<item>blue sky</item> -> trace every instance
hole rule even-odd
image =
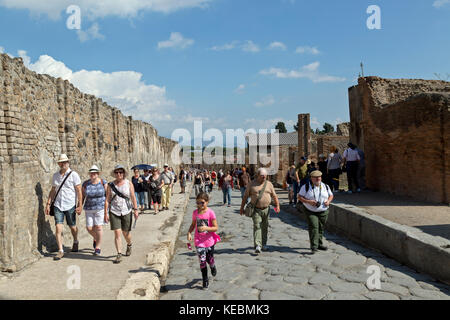
[[[365,74],[389,78],[411,78],[436,79],[434,73],[450,74],[450,0],[348,0],[344,1],[258,0],[144,0],[140,1],[92,0],[0,0],[0,50],[15,56],[22,56],[28,67],[35,71],[67,78],[83,91],[95,94],[134,118],[151,122],[162,136],[170,137],[175,128],[184,128],[193,131],[193,120],[202,120],[204,129],[273,128],[277,121],[284,121],[291,132],[298,113],[311,113],[313,129],[327,122],[334,124],[349,120],[347,89],[356,83],[362,60],[365,66]],[[81,30],[68,30],[66,9],[71,3],[81,7]],[[369,16],[366,11],[369,5],[378,5],[381,10],[381,30],[369,30],[365,24]]]

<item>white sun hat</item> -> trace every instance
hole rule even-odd
[[[94,165],[89,169],[89,173],[100,173],[100,172],[99,168],[95,165]]]
[[[69,159],[66,154],[61,154],[59,157],[58,161],[57,161],[58,163],[63,162],[68,162],[69,160]]]

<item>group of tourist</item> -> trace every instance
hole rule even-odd
[[[140,176],[140,171],[136,168],[130,182],[127,178],[128,172],[123,165],[117,165],[111,173],[113,180],[109,183],[104,179],[100,178],[100,169],[94,165],[88,171],[90,179],[82,183],[79,174],[70,168],[70,159],[62,153],[57,162],[61,170],[53,175],[51,188],[44,214],[54,216],[56,227],[56,239],[59,251],[53,260],[60,260],[64,255],[62,240],[63,225],[65,220],[71,231],[73,238],[72,252],[78,252],[79,248],[78,237],[78,229],[76,225],[76,216],[81,214],[84,208],[86,216],[86,229],[93,239],[94,255],[100,255],[103,231],[103,225],[109,223],[114,234],[117,256],[113,263],[120,263],[122,259],[122,234],[127,244],[125,256],[131,255],[132,247],[131,231],[134,217],[136,223],[140,213],[153,205],[156,215],[162,210],[169,210],[171,196],[173,195],[173,186],[176,181],[176,176],[172,168],[166,163],[162,172],[157,168],[150,170],[144,170],[144,174]],[[186,171],[182,169],[180,173],[180,184],[186,186]],[[185,192],[183,187],[181,192]]]
[[[311,172],[317,170],[323,173],[322,181],[331,188],[332,192],[339,193],[339,178],[343,171],[347,173],[348,190],[347,193],[351,194],[356,191],[358,194],[365,186],[365,169],[364,152],[352,143],[348,143],[347,147],[341,156],[336,146],[331,146],[328,156],[320,154],[318,164],[302,156],[297,166],[291,165],[285,177],[284,182],[289,192],[289,204],[296,206],[298,201],[297,196],[302,186],[311,181]]]
[[[274,206],[275,213],[280,211],[280,204],[274,186],[268,179],[268,171],[264,168],[259,168],[253,179],[245,167],[228,171],[188,170],[182,168],[178,177],[166,163],[162,172],[158,169],[146,170],[141,176],[139,170],[135,170],[130,182],[127,178],[128,172],[124,166],[118,164],[111,173],[114,180],[110,182],[100,178],[100,169],[94,165],[89,170],[90,179],[82,183],[79,175],[70,168],[67,156],[63,153],[57,162],[61,170],[54,174],[45,213],[54,215],[56,226],[56,238],[59,250],[54,259],[59,261],[64,255],[62,244],[62,231],[65,218],[73,236],[72,252],[78,252],[78,230],[76,226],[76,215],[80,215],[84,208],[86,215],[86,227],[93,240],[94,254],[99,255],[101,251],[103,225],[109,222],[114,233],[115,245],[117,253],[114,263],[120,263],[122,259],[122,235],[127,243],[125,256],[130,256],[132,249],[131,233],[133,221],[138,219],[140,211],[153,206],[156,214],[161,210],[168,210],[174,184],[178,178],[183,194],[188,181],[193,181],[197,207],[192,216],[192,222],[187,237],[188,241],[192,241],[192,233],[195,229],[194,242],[199,259],[204,288],[208,287],[207,263],[214,277],[217,273],[214,257],[214,246],[221,238],[217,235],[218,223],[214,211],[207,206],[210,200],[209,194],[216,183],[223,193],[223,205],[231,206],[231,191],[236,188],[240,191],[241,197],[240,214],[250,216],[253,221],[253,242],[256,255],[267,250],[270,205]],[[290,190],[289,199],[290,203],[302,203],[298,207],[306,214],[310,241],[311,253],[315,254],[318,250],[328,250],[323,241],[324,228],[328,215],[328,209],[333,199],[333,192],[339,189],[338,178],[344,165],[348,170],[350,191],[354,182],[358,192],[360,186],[357,180],[357,175],[362,157],[354,145],[349,144],[342,157],[334,146],[327,158],[321,157],[317,165],[303,156],[298,165],[290,168],[286,178]]]

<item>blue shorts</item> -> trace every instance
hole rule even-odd
[[[55,206],[54,208],[54,212],[55,224],[63,224],[64,222],[64,217],[66,217],[67,226],[72,227],[76,226],[76,211],[75,213],[76,206],[75,206],[69,210],[65,211],[62,211]]]

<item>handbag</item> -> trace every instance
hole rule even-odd
[[[50,216],[54,216],[55,215],[54,210],[54,204],[57,197],[62,187],[70,175],[73,171],[70,171],[59,187],[57,192],[55,196],[52,201],[50,208],[50,213],[49,211]]]
[[[258,197],[255,203],[256,204],[249,203],[247,203],[244,209],[244,213],[247,217],[251,217],[254,215],[254,211],[256,207],[256,205],[261,199],[264,192],[267,184],[267,180],[266,180],[263,187],[260,191],[258,195]]]
[[[119,191],[118,191],[113,182],[112,182],[108,184],[114,192],[117,195],[122,198],[126,200],[127,209],[131,211],[132,207],[131,201],[129,197],[127,197],[124,195]],[[111,201],[112,203],[112,200]]]

